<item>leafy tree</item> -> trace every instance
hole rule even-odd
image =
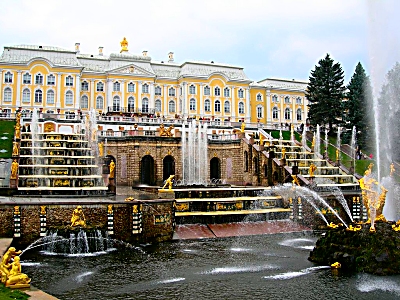
[[[306,96],[309,102],[309,110],[308,114],[311,125],[315,126],[318,124],[329,128],[330,133],[333,131],[333,125],[340,125],[342,122],[342,101],[345,95],[344,77],[344,73],[339,63],[334,63],[328,53],[325,58],[320,60],[319,62],[311,72],[309,79],[309,83],[306,90]]]
[[[344,102],[346,127],[347,142],[349,141],[352,131],[354,125],[357,131],[357,143],[360,147],[362,149],[370,151],[373,147],[374,135],[374,125],[372,116],[373,108],[373,100],[371,82],[360,62],[359,62],[356,67],[355,71],[347,87],[348,90],[347,95],[347,101]]]

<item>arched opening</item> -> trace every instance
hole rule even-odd
[[[149,155],[147,155],[142,158],[141,163],[141,176],[140,183],[142,184],[153,185],[155,182],[155,168],[154,159]]]
[[[210,179],[221,179],[221,171],[220,160],[216,157],[215,157],[211,159],[210,164]]]
[[[169,155],[163,159],[163,181],[167,179],[170,175],[175,175],[175,162],[173,157]]]

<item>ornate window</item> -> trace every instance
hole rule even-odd
[[[244,98],[244,93],[243,89],[239,89],[238,92],[238,97],[240,98]]]
[[[215,87],[214,91],[214,95],[216,96],[220,96],[221,94],[221,89],[219,87]]]
[[[49,90],[47,91],[46,100],[47,104],[54,104],[55,96],[55,95],[53,90]]]
[[[38,103],[42,103],[43,97],[43,92],[39,89],[35,91],[35,101],[33,102]]]
[[[288,96],[287,95],[284,99],[284,103],[286,104],[290,104],[290,97]]]
[[[169,113],[175,113],[175,101],[171,100],[170,102],[169,100],[168,107]]]
[[[128,84],[128,92],[131,93],[135,92],[135,84],[131,82]]]
[[[35,79],[35,84],[40,85],[44,84],[43,83],[43,75],[39,73],[40,74],[36,74]]]
[[[12,100],[12,92],[11,88],[8,87],[4,89],[4,96],[3,101],[6,102],[11,102]]]
[[[134,96],[133,98],[132,96],[128,98],[128,112],[134,112],[135,102]]]
[[[7,72],[6,74],[5,72],[5,81],[3,82],[8,83],[12,83],[13,81],[13,74],[11,72]]]
[[[114,96],[113,99],[113,111],[120,111],[120,97],[118,96]]]
[[[224,97],[230,97],[230,90],[227,86],[225,89],[224,87]]]
[[[256,108],[257,114],[257,118],[263,118],[263,107],[262,105],[258,105]]]
[[[161,96],[161,87],[160,86],[156,86],[155,89],[155,95]]]
[[[238,106],[238,110],[239,114],[244,114],[245,110],[244,109],[244,103],[243,102],[239,102]]]
[[[209,99],[206,99],[204,103],[204,109],[206,112],[210,112],[211,110],[211,104]]]
[[[272,98],[272,102],[274,103],[278,103],[279,102],[278,97],[277,95],[273,95]]]
[[[113,83],[113,91],[115,92],[119,92],[120,90],[120,83],[117,81]]]
[[[143,84],[142,87],[142,93],[149,93],[149,85],[147,84]]]
[[[104,105],[103,107],[104,104],[103,97],[99,96],[96,98],[96,109],[103,109]]]
[[[67,91],[65,95],[65,104],[68,105],[72,105],[73,103],[73,93],[71,91]]]
[[[225,101],[224,104],[224,112],[226,113],[230,113],[230,102],[229,101]]]
[[[189,88],[189,94],[196,94],[196,89],[195,85],[190,85]]]
[[[84,91],[88,91],[89,89],[89,85],[87,81],[83,81],[81,84],[81,90]]]
[[[262,101],[262,97],[261,93],[258,93],[256,97],[257,102],[258,101]]]
[[[278,109],[277,107],[274,107],[272,111],[272,118],[274,119],[278,119],[279,118]]]
[[[55,85],[55,76],[52,74],[51,74],[47,76],[47,85]]]
[[[221,104],[219,100],[216,100],[214,104],[214,111],[216,112],[220,112],[221,110]]]
[[[102,82],[98,82],[96,86],[96,91],[99,92],[103,92],[104,90],[104,84]]]
[[[69,76],[66,77],[66,86],[73,86],[73,77],[69,75]]]
[[[299,107],[299,109],[297,109],[296,113],[296,117],[297,121],[301,121],[302,119],[302,111]]]
[[[192,99],[191,97],[189,105],[189,110],[194,111],[196,110],[196,101],[193,97]]]
[[[204,95],[209,96],[210,94],[210,87],[209,86],[205,86],[204,89]]]
[[[161,104],[162,104],[160,99],[157,99],[155,102],[155,111],[157,112],[161,112]]]
[[[149,111],[149,103],[148,98],[143,98],[142,101],[142,113],[148,113]]]
[[[175,88],[171,87],[170,89],[169,87],[168,94],[169,96],[174,97],[175,95]]]
[[[30,90],[27,88],[26,87],[23,91],[23,95],[22,100],[23,103],[30,103],[30,96],[31,98]]]
[[[84,94],[81,98],[81,108],[86,109],[88,108],[88,97],[85,95]]]
[[[31,75],[29,73],[25,73],[23,76],[23,84],[31,84]]]
[[[284,115],[286,120],[290,120],[291,118],[291,113],[289,108],[286,108],[285,111]]]

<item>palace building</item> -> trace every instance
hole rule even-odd
[[[159,117],[165,119],[193,119],[212,120],[217,123],[230,121],[235,122],[274,124],[283,124],[290,123],[296,125],[304,123],[307,117],[307,101],[304,93],[308,82],[269,78],[256,82],[247,77],[242,67],[213,62],[204,62],[188,61],[178,64],[174,59],[174,53],[170,52],[166,61],[153,61],[145,50],[141,55],[131,54],[128,50],[128,43],[124,37],[119,53],[112,53],[108,56],[103,53],[104,49],[100,46],[97,54],[84,54],[80,52],[80,44],[76,42],[74,51],[48,46],[30,46],[26,45],[6,46],[0,58],[0,105],[3,115],[10,115],[17,111],[28,114],[35,108],[45,113],[66,115],[72,119],[76,116],[94,110],[99,114],[133,116]]]

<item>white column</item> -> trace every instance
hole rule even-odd
[[[61,110],[61,91],[62,79],[62,75],[59,71],[59,73],[57,73],[57,82],[56,80],[57,88],[57,93],[56,108],[60,108]]]
[[[91,81],[90,88],[90,99],[89,110],[94,109],[96,108],[95,101],[95,80],[93,79],[89,80]]]
[[[155,90],[154,84],[152,81],[150,84],[150,88],[149,93],[150,91],[149,107],[149,113],[150,111],[150,110],[155,108],[155,94],[154,96]]]
[[[306,97],[304,97],[306,96],[302,97],[303,105],[303,114],[302,121],[305,125],[306,120],[308,115],[307,112]]]
[[[126,82],[125,80],[121,80],[121,98],[120,107],[120,111],[123,111],[123,108],[126,107],[127,107],[127,105],[125,97],[125,86]]]
[[[142,107],[142,81],[138,81],[138,112],[141,111]]]
[[[180,114],[182,117],[183,110],[182,112],[182,108],[181,101],[183,101],[181,97],[182,97],[181,92],[181,85],[178,85],[173,87],[176,89],[176,98],[175,96],[176,102],[176,114]]]
[[[162,106],[163,112],[163,116],[165,116],[166,117],[168,113],[168,89],[166,84],[164,84],[163,87],[164,87],[163,94]]]
[[[296,112],[295,105],[296,101],[296,97],[292,97],[292,116],[291,114],[292,119],[291,123],[294,124],[296,121],[297,123],[295,114]]]
[[[183,82],[183,93],[182,110],[182,114],[185,119],[188,115],[188,106],[187,101],[188,101],[187,97],[188,93],[188,89],[187,91],[188,86],[186,82]]]
[[[246,112],[245,117],[248,123],[249,122],[251,121],[251,110],[250,99],[250,95],[249,88],[247,88],[245,89],[246,95]]]
[[[3,69],[0,69],[0,105],[3,105],[3,96],[2,81]]]
[[[21,106],[21,78],[22,72],[23,71],[19,70],[17,72],[17,82],[16,99],[16,106],[17,108]],[[44,94],[44,91],[43,92]],[[43,96],[44,98],[44,95]]]
[[[75,109],[81,108],[80,107],[80,90],[81,86],[80,79],[80,75],[78,75],[80,74],[76,75],[76,84],[75,93],[76,91],[75,100]]]
[[[199,108],[200,117],[203,118],[204,116],[204,85],[205,84],[201,83],[199,85],[199,102],[200,110]]]
[[[237,120],[235,120],[236,118],[236,95],[235,86],[232,86],[231,91],[231,100],[232,98],[231,104],[232,102],[231,109],[231,121],[233,122]]]
[[[268,123],[272,121],[271,110],[271,94],[270,90],[266,90],[266,97],[265,102],[266,112],[265,116],[266,118],[266,122]]]
[[[284,96],[280,95],[279,94],[280,100],[280,107],[279,120],[281,123],[285,123],[283,122],[284,118]]]
[[[108,112],[109,107],[112,107],[112,93],[113,83],[111,78],[107,79],[106,91],[107,95],[106,106],[105,111]]]

